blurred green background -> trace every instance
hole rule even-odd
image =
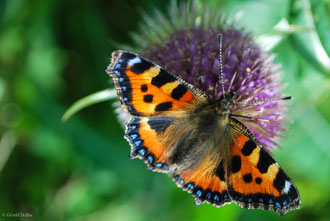
[[[31,213],[33,218],[16,218],[26,220],[174,220],[330,220],[330,61],[330,0],[299,0],[199,1],[220,8],[230,18],[238,18],[238,25],[252,31],[257,38],[268,46],[273,44],[272,52],[276,54],[276,62],[282,65],[284,76],[283,82],[288,83],[285,92],[295,98],[290,105],[288,130],[280,143],[281,148],[273,152],[275,157],[296,184],[301,194],[302,208],[280,217],[274,211],[246,210],[233,204],[218,208],[205,204],[197,207],[191,195],[177,188],[169,176],[148,171],[142,161],[128,159],[129,145],[123,138],[123,131],[118,122],[110,102],[104,102],[84,109],[64,123],[60,119],[70,105],[79,99],[90,94],[110,87],[111,81],[104,71],[109,61],[110,53],[117,48],[114,42],[139,47],[133,43],[130,33],[139,32],[139,25],[143,23],[143,13],[152,15],[155,9],[166,12],[170,1],[152,0],[94,0],[29,0],[0,0],[0,213]],[[275,26],[282,20],[282,25]]]

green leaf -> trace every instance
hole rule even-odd
[[[1,172],[11,154],[17,142],[17,139],[13,131],[6,131],[0,139],[0,148],[1,152],[0,159],[0,170]]]
[[[295,25],[291,25],[289,24],[287,19],[283,18],[280,22],[276,24],[270,32],[263,34],[256,38],[259,44],[264,50],[269,51],[273,49],[284,39],[288,36],[295,33],[306,32],[311,31],[311,29],[307,27],[303,26]]]
[[[309,0],[297,0],[293,2],[292,13],[291,11],[292,16],[288,23],[299,25],[303,25],[307,26],[312,30],[309,32],[301,33],[297,34],[297,33],[292,36],[290,40],[292,41],[293,46],[298,53],[320,71],[324,73],[325,75],[330,76],[330,59],[325,50],[320,40],[319,34],[316,29],[311,7],[311,4]]]
[[[277,24],[284,18],[286,18],[289,12],[290,0],[275,0],[271,1],[263,0],[251,0],[247,1],[237,0],[233,0],[231,1],[222,1],[222,9],[224,14],[234,18],[236,24],[242,26],[245,30],[250,31],[256,36],[261,34],[268,33]]]
[[[75,102],[64,114],[62,118],[62,121],[66,121],[68,119],[73,115],[82,109],[92,105],[98,103],[112,99],[113,99],[116,97],[116,93],[115,89],[105,89],[107,90],[100,91],[87,96]]]

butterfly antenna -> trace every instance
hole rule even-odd
[[[227,90],[227,92],[228,94],[231,90],[231,88],[236,77],[237,73],[238,72],[235,72],[232,78],[229,86]]]
[[[285,100],[291,100],[294,98],[291,96],[286,96],[288,97],[278,98],[270,99],[258,100],[242,101],[234,101],[234,104],[258,104],[260,103],[271,102]]]
[[[252,120],[264,122],[269,122],[269,121],[268,119],[260,118],[251,117],[247,116],[239,115],[231,114],[230,116],[238,118],[240,118],[248,120]]]
[[[221,81],[222,93],[224,99],[225,97],[224,82],[223,66],[222,57],[222,34],[219,34],[219,49],[220,65],[220,71]]]

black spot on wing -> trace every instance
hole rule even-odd
[[[219,178],[221,181],[225,181],[225,173],[223,165],[223,161],[221,161],[216,169],[215,173]]]
[[[286,175],[281,168],[276,175],[276,177],[273,182],[273,185],[280,193],[282,189],[283,190],[285,183],[286,179],[287,181],[287,177]]]
[[[145,95],[144,94],[143,101],[147,103],[151,103],[153,100],[153,95],[149,94]]]
[[[178,100],[185,94],[188,89],[184,86],[180,84],[181,85],[179,85],[174,89],[172,90],[171,97],[177,100]]]
[[[274,163],[275,163],[274,159],[270,156],[270,154],[265,151],[265,150],[261,148],[260,153],[259,160],[257,166],[258,170],[262,173],[266,173],[268,170],[269,166],[273,164]]]
[[[256,147],[256,145],[251,139],[246,142],[245,143],[241,151],[243,155],[248,156],[251,154]]]
[[[262,180],[262,178],[261,177],[257,177],[255,180],[255,181],[257,184],[261,184]]]
[[[157,87],[160,87],[170,82],[173,82],[177,80],[176,78],[167,72],[165,70],[161,69],[158,75],[152,78],[151,84]]]
[[[245,174],[243,177],[244,182],[248,183],[252,182],[252,177],[251,173],[247,173],[249,174]]]
[[[146,92],[148,90],[148,86],[146,84],[142,84],[144,85],[141,85],[141,90],[142,92]]]
[[[172,123],[174,121],[170,118],[165,118],[165,117],[163,118],[150,118],[147,122],[151,129],[155,130],[157,134],[163,133]]]
[[[233,156],[231,163],[231,169],[233,173],[235,173],[239,171],[240,171],[241,167],[241,158],[239,156],[235,155],[236,156]]]
[[[150,62],[149,62],[142,58],[140,58],[141,60],[141,62],[136,63],[131,66],[130,69],[133,72],[137,74],[139,74],[143,73],[148,70],[155,65]]]
[[[167,111],[171,109],[172,107],[172,102],[164,102],[159,104],[155,107],[155,111]]]

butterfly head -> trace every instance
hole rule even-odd
[[[236,96],[236,93],[234,92],[230,92],[215,102],[216,104],[216,110],[218,114],[227,117],[229,117],[231,114],[234,103],[234,100]]]

